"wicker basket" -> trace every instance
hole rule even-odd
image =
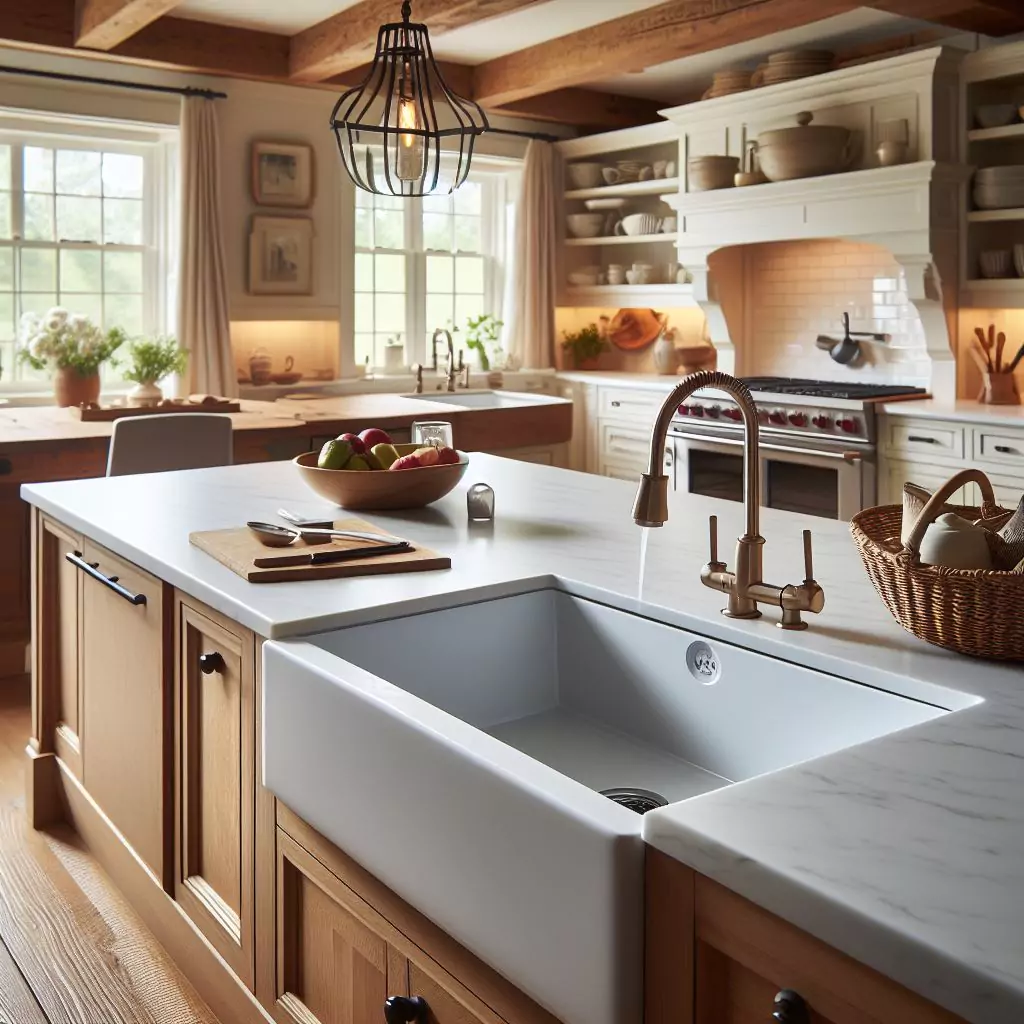
[[[923,640],[964,654],[991,659],[1024,660],[1024,574],[986,570],[966,570],[920,564],[919,547],[928,526],[941,514],[948,497],[969,481],[980,485],[983,503],[981,508],[956,509],[967,518],[991,517],[1005,511],[997,505],[989,479],[979,470],[970,469],[957,473],[933,495],[920,514],[904,546],[901,542],[902,506],[890,505],[865,509],[852,518],[851,529],[869,577],[890,611],[904,628]]]

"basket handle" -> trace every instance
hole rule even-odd
[[[939,515],[948,498],[961,487],[970,482],[975,482],[980,486],[982,494],[982,508],[991,508],[997,504],[992,486],[988,478],[980,469],[968,468],[956,473],[933,494],[920,513],[909,535],[903,550],[918,558],[919,548],[927,529]]]

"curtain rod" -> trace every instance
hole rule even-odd
[[[134,82],[47,71],[6,66],[0,66],[0,73],[18,75],[64,81],[94,84],[136,90],[179,95],[187,97],[200,97],[211,100],[228,98],[226,93],[201,88],[165,86],[139,82]]]
[[[525,138],[552,143],[562,141],[560,137],[543,133],[489,127],[484,134],[500,134]]]

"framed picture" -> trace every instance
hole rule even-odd
[[[313,149],[309,145],[266,142],[253,142],[252,147],[252,189],[255,202],[260,205],[304,208],[311,205],[313,198]]]
[[[249,293],[256,295],[308,295],[312,293],[313,247],[313,220],[305,217],[275,217],[253,216],[249,248]]]

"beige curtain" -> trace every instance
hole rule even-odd
[[[197,97],[185,97],[182,102],[181,131],[181,224],[178,320],[179,341],[190,353],[187,375],[189,391],[229,396],[237,395],[238,389],[230,343],[227,279],[221,221],[220,154],[215,101]]]
[[[520,358],[524,368],[536,369],[551,367],[554,363],[557,239],[561,199],[559,159],[553,144],[531,139],[526,152],[520,196],[516,211],[514,258],[512,273],[511,314],[508,337],[508,349]]]

